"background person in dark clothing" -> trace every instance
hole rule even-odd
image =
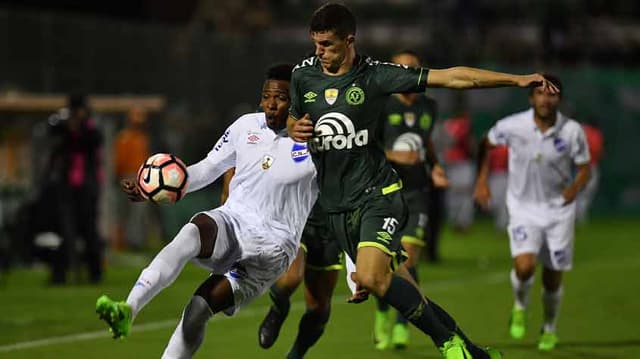
[[[88,266],[89,281],[93,283],[101,282],[102,276],[102,242],[97,232],[98,198],[103,177],[101,159],[102,136],[90,114],[90,110],[83,95],[70,95],[68,102],[68,112],[62,110],[57,117],[50,118],[51,154],[47,172],[47,181],[53,190],[53,201],[51,202],[49,215],[56,217],[60,234],[63,239],[61,244],[51,257],[52,283],[61,284],[66,282],[67,272],[70,267],[78,267],[77,253],[81,247]]]

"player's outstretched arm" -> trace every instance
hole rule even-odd
[[[489,169],[489,151],[493,146],[487,138],[485,137],[481,142],[479,146],[478,157],[478,173],[474,193],[474,199],[480,206],[486,209],[488,207],[491,195],[488,183]]]
[[[445,69],[430,69],[427,78],[427,86],[432,87],[442,87],[458,89],[486,88],[516,86],[519,87],[537,87],[542,85],[545,90],[551,93],[559,93],[558,88],[550,82],[541,74],[517,75],[497,72],[475,68],[467,67],[454,67]]]

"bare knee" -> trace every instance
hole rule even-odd
[[[536,258],[534,254],[523,254],[515,257],[514,262],[514,268],[517,276],[520,280],[525,281],[531,278],[535,274],[536,262]]]
[[[378,297],[382,297],[386,292],[390,284],[391,278],[391,273],[380,273],[362,272],[356,271],[355,276],[356,282],[365,289],[369,292]]]
[[[200,249],[199,258],[207,258],[212,255],[218,230],[216,222],[210,217],[204,214],[200,213],[194,217],[191,221],[191,223],[195,224],[198,228],[200,236],[201,245]]]
[[[205,299],[212,313],[214,314],[229,308],[233,306],[235,301],[231,285],[226,277],[221,275],[212,275],[203,282],[194,294]]]
[[[306,305],[307,311],[312,311],[318,313],[329,313],[331,308],[331,299],[329,298],[318,298],[315,300],[310,301],[308,300],[306,301]]]

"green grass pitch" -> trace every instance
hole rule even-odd
[[[497,234],[488,222],[479,222],[467,235],[461,236],[446,231],[442,245],[443,263],[439,265],[422,265],[420,269],[421,283],[427,294],[452,313],[470,337],[479,343],[497,347],[509,358],[640,358],[640,305],[637,298],[640,293],[640,222],[636,220],[611,219],[595,221],[578,229],[574,270],[565,276],[565,295],[558,325],[560,344],[556,351],[546,354],[537,353],[535,346],[541,322],[540,280],[538,276],[531,297],[528,333],[523,341],[514,341],[508,337],[507,324],[512,302],[508,273],[510,268],[508,242],[505,234]],[[102,292],[119,299],[124,297],[144,265],[144,261],[136,265],[111,265],[105,283],[99,286],[79,285],[57,288],[43,286],[47,273],[36,270],[16,270],[0,281],[0,358],[159,358],[184,306],[196,287],[208,273],[190,264],[174,284],[163,292],[142,311],[129,339],[114,341],[108,335],[106,326],[96,318],[94,311],[95,300]],[[414,330],[410,347],[403,351],[378,352],[372,347],[371,336],[374,304],[373,300],[357,305],[345,303],[347,289],[342,279],[335,294],[332,316],[322,339],[308,354],[308,358],[356,359],[401,358],[439,358],[437,351],[428,339]],[[257,342],[257,327],[267,309],[267,297],[260,298],[231,319],[217,317],[209,324],[206,339],[196,358],[283,358],[292,342],[304,307],[300,292],[294,296],[290,316],[276,345],[268,351],[260,349]]]

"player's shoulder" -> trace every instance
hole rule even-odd
[[[371,66],[375,67],[380,66],[390,65],[395,66],[402,66],[397,64],[389,62],[381,61],[373,58],[373,57],[365,55],[359,55],[358,60],[359,63],[363,65]]]
[[[314,70],[317,64],[318,60],[317,56],[311,56],[304,59],[299,63],[294,66],[293,70],[293,74],[306,72]]]
[[[580,132],[584,132],[584,130],[582,126],[577,120],[561,115],[563,118],[564,123],[563,128],[564,126],[565,131],[568,131],[572,133]]]
[[[266,120],[264,112],[256,112],[254,113],[248,113],[243,115],[239,117],[232,123],[231,128],[246,129],[260,129],[266,125]]]

